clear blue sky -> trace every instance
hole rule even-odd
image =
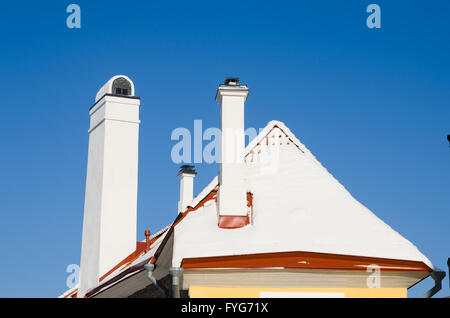
[[[80,255],[88,140],[89,109],[99,88],[113,75],[126,74],[135,81],[137,95],[141,96],[141,117],[139,171],[138,234],[142,240],[145,228],[155,231],[171,222],[176,214],[178,194],[177,165],[170,160],[171,131],[178,126],[193,129],[193,119],[202,119],[204,127],[219,126],[219,108],[213,99],[217,86],[227,76],[239,76],[251,89],[246,106],[246,126],[263,127],[272,119],[283,121],[337,179],[360,201],[401,234],[411,241],[437,266],[447,271],[446,261],[450,254],[450,149],[445,136],[450,133],[450,1],[227,1],[76,1],[82,11],[82,29],[76,30],[65,27],[67,1],[5,1],[0,8],[1,131],[0,182],[1,221],[0,226],[0,296],[53,297],[65,291],[66,265],[79,262]],[[196,194],[217,174],[218,165],[197,165]],[[380,4],[382,29],[369,30],[366,25],[366,6],[371,3]],[[419,296],[433,285],[430,278],[410,290],[410,295]],[[450,296],[448,275],[438,296]]]

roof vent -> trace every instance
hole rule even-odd
[[[145,231],[146,242],[146,246],[145,250],[147,253],[150,249],[150,241],[151,243],[150,238],[151,232],[148,230]]]

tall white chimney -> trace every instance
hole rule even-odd
[[[247,215],[247,208],[246,189],[244,181],[244,148],[245,144],[244,125],[244,104],[247,98],[249,91],[246,85],[239,85],[239,78],[227,78],[224,84],[220,85],[216,94],[216,100],[221,106],[221,154],[219,178],[218,202],[219,218],[219,227],[221,224],[221,220],[235,220],[239,218],[245,218]],[[236,227],[232,223],[230,227]],[[234,221],[230,222],[237,225]]]
[[[178,212],[184,212],[193,199],[194,179],[197,174],[194,169],[194,166],[190,165],[183,165],[180,169],[178,176],[180,179],[180,199],[178,203]]]
[[[134,84],[128,77],[122,75],[111,78],[99,91],[94,104],[89,111],[90,117],[89,143],[87,173],[82,240],[81,263],[78,297],[83,297],[89,289],[97,285],[101,277],[136,249],[137,205],[138,165],[139,110],[140,98],[134,96]]]

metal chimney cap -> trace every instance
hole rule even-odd
[[[195,166],[191,165],[182,165],[180,168],[179,175],[182,174],[192,174],[196,175],[197,174],[195,170]]]
[[[225,79],[225,85],[236,86],[240,83],[239,82],[240,78],[234,77],[235,78],[230,77]]]

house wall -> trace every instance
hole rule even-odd
[[[262,287],[248,288],[228,288],[218,287],[192,286],[189,289],[189,297],[194,298],[277,298],[281,297],[286,298],[407,298],[407,288],[266,288]]]

